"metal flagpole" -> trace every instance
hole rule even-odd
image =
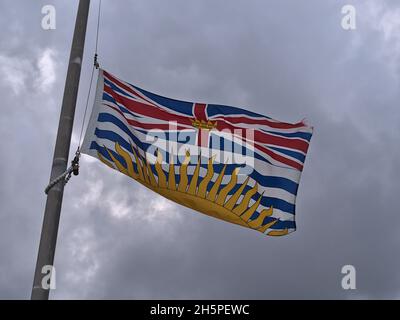
[[[50,181],[53,181],[66,171],[67,167],[75,110],[80,77],[87,23],[89,10],[90,0],[80,0],[76,20],[66,79],[59,123],[51,172]],[[50,287],[42,285],[42,281],[46,275],[53,266],[62,201],[64,186],[64,180],[61,180],[48,191],[41,234],[33,285],[31,297],[32,300],[47,300],[49,296]]]

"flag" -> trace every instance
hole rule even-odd
[[[295,230],[295,208],[297,191],[313,129],[302,121],[294,124],[281,122],[245,109],[222,105],[190,102],[172,99],[149,92],[118,78],[107,71],[99,69],[99,74],[94,104],[81,151],[98,159],[108,166],[130,177],[155,192],[175,202],[213,217],[256,230],[271,236],[285,235]]]

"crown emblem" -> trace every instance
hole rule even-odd
[[[234,168],[229,181],[226,185],[220,186],[225,175],[226,163],[209,190],[208,186],[214,175],[214,169],[213,165],[214,157],[208,158],[207,172],[204,177],[199,177],[200,167],[200,158],[189,182],[187,170],[190,160],[190,152],[186,152],[185,158],[179,169],[179,183],[177,184],[175,178],[175,166],[173,162],[169,162],[169,169],[166,175],[161,164],[163,160],[161,154],[157,149],[157,157],[154,164],[150,164],[147,158],[140,155],[130,143],[130,147],[135,159],[116,142],[115,147],[115,152],[124,159],[126,166],[116,158],[111,150],[104,146],[113,162],[106,160],[98,151],[98,158],[108,166],[136,180],[150,189],[173,201],[201,212],[207,215],[259,231],[263,233],[276,223],[276,219],[264,225],[264,219],[272,215],[274,207],[262,210],[256,218],[251,219],[260,204],[263,194],[259,195],[256,201],[250,206],[250,199],[259,191],[257,183],[243,195],[243,191],[249,181],[249,176],[229,198],[228,193],[237,185],[237,176],[240,168]],[[268,235],[276,236],[288,234],[288,229],[268,231]]]
[[[201,129],[211,130],[216,128],[217,124],[217,123],[215,120],[214,122],[209,120],[208,121],[195,119],[195,120],[192,121],[192,126],[196,128]]]

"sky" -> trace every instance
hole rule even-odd
[[[399,149],[400,126],[400,4],[397,0],[310,0],[306,1],[282,0],[205,0],[201,1],[163,0],[102,0],[98,53],[101,67],[129,82],[169,97],[190,101],[203,101],[243,107],[285,122],[296,122],[304,118],[315,127],[299,188],[296,212],[297,231],[285,237],[268,237],[252,230],[211,218],[171,202],[88,156],[82,155],[80,175],[72,178],[65,188],[55,260],[56,288],[49,296],[54,299],[400,299],[400,214],[398,202],[400,191]],[[0,2],[2,36],[0,40],[0,92],[2,99],[0,126],[2,157],[0,175],[0,299],[29,299],[31,290],[45,202],[44,189],[48,183],[78,1],[44,0],[4,0]],[[76,151],[88,88],[95,45],[97,1],[92,0],[70,156]],[[356,272],[356,290],[344,290],[341,285],[343,265],[354,265]],[[353,5],[356,10],[356,30],[342,29],[343,5]],[[56,10],[56,29],[42,29],[42,8],[52,4]]]

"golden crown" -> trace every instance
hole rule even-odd
[[[192,121],[192,126],[198,128],[198,129],[202,129],[211,130],[216,128],[217,124],[217,123],[215,120],[214,122],[209,120],[208,121],[195,119],[195,120]]]

